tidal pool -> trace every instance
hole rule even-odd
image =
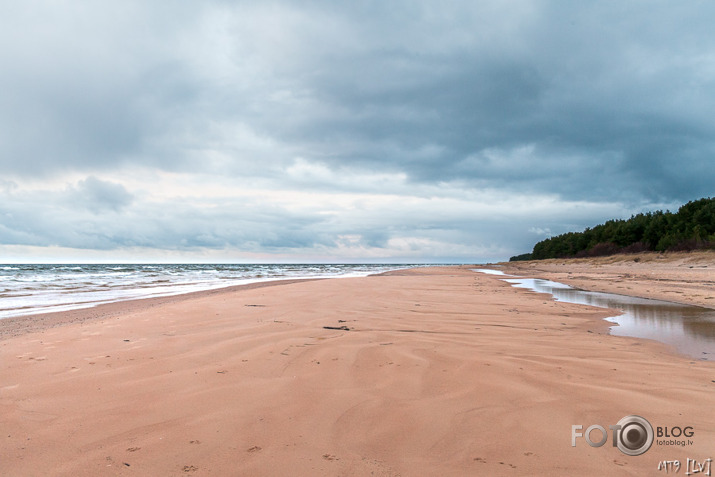
[[[703,307],[686,305],[660,300],[640,298],[615,294],[581,290],[568,285],[548,280],[529,278],[512,277],[496,270],[476,269],[474,271],[505,276],[503,280],[518,288],[523,288],[538,292],[551,294],[555,300],[621,310],[623,314],[605,319],[618,325],[610,327],[610,335],[636,337],[656,340],[672,346],[680,353],[702,360],[715,361],[715,310]]]

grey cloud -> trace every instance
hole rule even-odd
[[[37,20],[16,6],[14,38],[29,38],[0,56],[4,72],[2,96],[10,105],[0,117],[5,136],[0,144],[0,165],[7,173],[51,173],[58,170],[110,170],[118,165],[137,163],[170,170],[202,170],[281,179],[278,170],[297,156],[315,158],[338,170],[345,166],[406,173],[412,181],[429,182],[462,179],[482,188],[486,180],[512,189],[556,192],[569,199],[594,199],[603,195],[628,201],[682,199],[708,194],[714,131],[712,86],[715,79],[708,53],[714,47],[707,6],[634,3],[622,5],[565,5],[559,2],[454,2],[437,7],[432,1],[335,5],[331,2],[282,3],[214,2],[175,9],[174,4],[127,2],[125,8],[92,7],[83,21],[58,10],[51,23]],[[467,159],[495,149],[514,150],[531,145],[539,152],[520,165],[538,180],[470,165]],[[689,167],[671,167],[686,160]]]
[[[222,249],[229,248],[250,251],[287,248],[308,248],[321,243],[330,244],[330,234],[324,234],[319,225],[325,221],[321,214],[289,212],[281,207],[256,201],[232,200],[215,203],[212,199],[188,201],[177,197],[169,203],[138,199],[132,195],[120,184],[89,177],[64,190],[17,190],[0,196],[0,243],[15,245],[55,246],[82,249],[115,250],[131,247],[141,247],[170,250]]]
[[[85,208],[95,214],[107,211],[111,211],[118,212],[131,204],[134,198],[132,194],[127,191],[123,185],[108,181],[104,181],[92,176],[78,182],[76,186],[70,189],[70,199],[71,203],[81,208]]]
[[[0,66],[4,73],[0,79],[0,101],[4,105],[0,113],[0,172],[40,176],[67,170],[106,170],[138,159],[169,168],[173,163],[151,154],[151,147],[178,108],[184,109],[191,104],[193,75],[177,61],[172,52],[181,33],[168,25],[181,16],[182,7],[165,4],[163,8],[128,2],[111,5],[85,5],[80,13],[61,4],[31,1],[13,5],[4,4],[0,9],[4,22],[0,52]],[[182,22],[191,26],[190,18],[181,18]],[[181,159],[181,155],[173,155],[173,162]]]
[[[496,202],[511,194],[551,195],[566,203],[603,203],[606,212],[628,214],[650,204],[673,204],[713,194],[715,139],[715,62],[711,20],[715,7],[706,3],[634,2],[610,4],[544,1],[428,2],[220,2],[185,3],[132,1],[87,5],[81,14],[41,0],[0,5],[5,28],[0,33],[0,168],[2,193],[23,201],[3,203],[2,243],[53,244],[82,247],[248,247],[265,250],[331,247],[341,235],[359,236],[365,246],[384,248],[396,237],[442,240],[466,245],[469,236],[486,244],[506,240],[517,253],[531,239],[528,229],[560,231],[594,224],[610,215],[566,213],[560,210],[510,225],[481,216],[477,225],[465,224],[465,214],[451,222],[431,216],[403,217],[403,209],[352,211],[343,221],[314,211],[305,215],[255,204],[233,211],[190,203],[175,205],[186,215],[168,214],[119,185],[96,178],[138,167],[236,180],[275,190],[304,190],[425,196],[448,184],[454,196],[490,189]],[[85,177],[44,209],[12,184],[26,178],[56,178],[68,173]],[[62,230],[54,216],[72,218],[73,230]],[[296,164],[320,165],[319,169],[290,174]],[[102,216],[121,216],[125,232]],[[36,224],[21,220],[28,207]],[[498,240],[498,233],[522,237]]]
[[[321,253],[343,258],[445,261],[461,261],[466,256],[486,260],[503,258],[529,249],[535,240],[542,239],[537,230],[545,226],[555,233],[596,223],[605,217],[631,214],[617,205],[547,203],[535,206],[526,199],[501,205],[495,197],[483,196],[477,200],[480,205],[459,198],[452,187],[449,192],[455,197],[410,196],[405,201],[395,197],[385,204],[374,198],[369,202],[344,206],[332,205],[334,212],[326,214],[324,204],[312,203],[297,210],[291,206],[258,199],[173,198],[169,202],[138,196],[118,210],[106,209],[101,212],[77,206],[77,192],[82,191],[105,203],[105,207],[128,198],[120,185],[90,177],[70,188],[53,191],[16,189],[3,195],[0,204],[0,244],[52,246],[110,251],[117,253],[133,248],[186,251],[213,250],[306,255]]]
[[[339,58],[312,80],[316,102],[329,112],[310,117],[283,133],[292,141],[317,139],[308,146],[323,159],[405,170],[415,180],[473,179],[478,186],[484,175],[482,169],[464,170],[463,158],[493,148],[512,149],[535,143],[543,154],[529,158],[529,168],[539,176],[542,170],[551,174],[551,181],[515,181],[519,189],[554,190],[572,198],[620,197],[626,200],[684,198],[710,191],[702,175],[709,163],[713,122],[705,113],[713,104],[709,86],[713,79],[707,65],[698,61],[712,42],[704,27],[706,16],[694,18],[692,9],[674,17],[662,9],[642,11],[642,5],[631,5],[614,18],[606,8],[570,12],[579,22],[567,28],[568,16],[548,9],[521,32],[516,32],[518,49],[493,43],[493,51],[452,51],[435,58],[389,45],[357,57]],[[684,31],[694,26],[695,37],[702,36],[703,44],[681,42],[673,22]],[[444,153],[416,161],[413,154],[426,145],[436,145]],[[660,173],[688,156],[691,167]],[[682,53],[672,46],[661,50],[670,40],[659,36],[673,34],[674,44],[683,46]],[[552,168],[551,154],[565,159],[564,168]],[[424,36],[437,36],[449,26],[442,24]],[[504,183],[516,179],[505,173],[494,180]],[[592,164],[604,163],[602,173]],[[632,33],[633,22],[642,28]],[[586,174],[569,173],[582,169]],[[684,96],[686,103],[674,100]]]

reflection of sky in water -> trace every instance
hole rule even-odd
[[[611,328],[611,335],[628,336],[657,340],[673,346],[680,352],[700,359],[715,360],[715,310],[702,307],[684,305],[671,302],[575,289],[567,285],[547,280],[527,278],[503,278],[516,287],[529,289],[534,291],[552,294],[556,300],[567,302],[621,310],[624,313],[607,319],[619,325]]]

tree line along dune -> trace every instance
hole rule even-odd
[[[533,260],[560,258],[604,256],[620,253],[636,253],[650,251],[662,252],[669,251],[687,251],[699,249],[715,249],[715,198],[703,198],[688,203],[680,207],[677,212],[661,211],[642,213],[632,216],[626,220],[611,220],[580,232],[571,232],[548,238],[535,244],[532,252],[511,257],[510,261]]]

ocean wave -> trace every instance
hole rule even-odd
[[[59,311],[130,299],[164,296],[264,281],[291,278],[320,278],[361,276],[415,265],[314,265],[291,265],[169,264],[127,265],[123,264],[57,265],[40,264],[36,265],[4,266],[0,269],[12,269],[11,274],[0,275],[0,284],[3,300],[0,318],[11,316],[51,311]]]

